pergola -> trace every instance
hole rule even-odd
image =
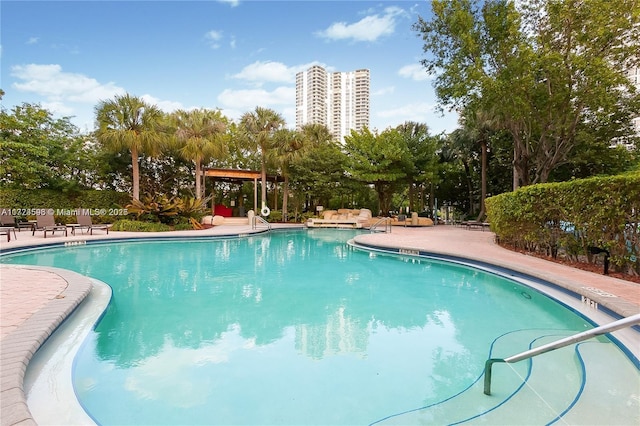
[[[203,172],[204,177],[213,177],[215,181],[228,182],[235,183],[253,180],[254,184],[254,210],[257,209],[258,203],[258,193],[257,188],[258,182],[261,178],[261,172],[257,171],[233,169],[215,169],[205,168]],[[282,182],[283,178],[279,176],[266,175],[267,182]]]

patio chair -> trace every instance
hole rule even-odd
[[[32,222],[25,222],[17,221],[14,216],[10,213],[12,209],[6,209],[2,208],[0,211],[0,226],[5,227],[12,227],[16,229],[20,232],[22,228],[27,228],[33,231],[33,226],[34,226]]]
[[[91,216],[86,214],[77,214],[76,217],[78,226],[77,226],[72,229],[72,232],[75,236],[75,229],[80,229],[82,233],[84,233],[83,229],[87,229],[91,236],[94,229],[99,229],[106,230],[107,235],[109,232],[110,224],[93,224]]]
[[[53,236],[56,231],[64,231],[66,237],[68,234],[66,225],[59,225],[55,223],[55,219],[53,215],[46,214],[44,215],[36,215],[36,223],[33,229],[32,235],[35,235],[35,231],[44,231],[44,238],[46,238],[49,231]]]
[[[6,235],[7,237],[7,242],[10,242],[11,238],[11,233],[13,230],[14,238],[16,238],[17,239],[15,231],[16,228],[14,227],[0,227],[0,235]]]

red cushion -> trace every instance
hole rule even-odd
[[[214,206],[214,210],[213,214],[225,217],[232,217],[233,213],[233,209],[220,204]]]

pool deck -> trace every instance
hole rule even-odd
[[[0,370],[1,376],[0,425],[35,425],[27,404],[23,389],[24,374],[32,356],[44,342],[87,295],[91,287],[89,279],[73,272],[47,267],[0,265]],[[461,258],[499,266],[548,281],[583,296],[622,316],[640,313],[640,285],[600,274],[585,271],[505,249],[495,244],[493,232],[441,225],[428,228],[393,227],[391,233],[362,234],[356,238],[356,242],[374,246],[425,252],[452,258]],[[248,226],[218,226],[206,230],[163,233],[106,232],[98,230],[95,235],[56,235],[43,238],[42,233],[32,236],[29,231],[17,232],[17,238],[0,242],[0,250],[65,242],[81,243],[90,240],[155,237],[230,236],[255,232]]]

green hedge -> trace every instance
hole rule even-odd
[[[640,171],[622,175],[527,186],[513,192],[491,197],[486,200],[487,218],[500,241],[532,251],[542,250],[555,257],[558,250],[562,250],[570,256],[585,255],[592,259],[587,247],[593,246],[608,249],[611,254],[611,262],[620,270],[640,272]]]
[[[171,231],[172,229],[170,226],[162,223],[144,222],[132,220],[121,219],[117,221],[113,224],[112,230],[115,231],[147,232],[158,232]]]
[[[94,223],[111,223],[122,216],[120,209],[130,203],[131,198],[129,194],[106,190],[87,190],[71,193],[66,193],[59,191],[42,189],[30,190],[0,189],[0,208],[27,210],[40,209],[53,209],[57,211],[73,210],[79,208],[90,209],[96,212],[104,208],[108,212],[120,214],[91,215]],[[74,215],[58,214],[55,219],[59,223],[71,223],[75,221]]]

